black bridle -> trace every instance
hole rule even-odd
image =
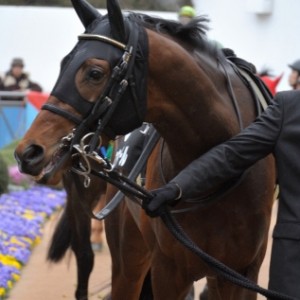
[[[100,135],[110,119],[129,84],[129,80],[133,80],[132,72],[135,60],[136,51],[138,40],[138,34],[136,30],[129,30],[130,33],[127,45],[124,44],[109,37],[97,34],[88,33],[80,34],[78,37],[79,40],[84,40],[99,41],[107,43],[122,50],[123,54],[118,63],[113,69],[112,74],[108,82],[104,91],[94,103],[88,102],[87,101],[80,103],[80,109],[77,108],[78,104],[74,105],[73,102],[67,103],[81,111],[88,112],[85,116],[79,117],[76,115],[53,104],[46,104],[42,106],[42,110],[48,110],[61,116],[73,122],[78,126],[75,131],[73,139],[74,143],[78,142],[82,137],[87,128],[91,128],[97,121],[97,127],[95,133],[96,134]],[[90,151],[94,150],[94,145],[91,145]]]
[[[95,102],[80,101],[72,99],[65,102],[77,110],[83,112],[80,117],[51,103],[47,103],[42,106],[42,110],[47,110],[59,115],[76,124],[77,126],[74,130],[62,139],[61,148],[69,149],[67,154],[74,153],[81,158],[85,162],[72,167],[72,170],[85,177],[85,186],[89,186],[89,175],[91,170],[89,160],[90,159],[94,160],[102,165],[107,170],[111,169],[110,163],[99,155],[98,150],[101,145],[101,134],[108,130],[108,136],[114,138],[116,134],[111,130],[110,132],[108,124],[116,110],[125,92],[129,88],[131,97],[135,107],[138,105],[137,93],[135,90],[137,86],[133,72],[135,63],[139,37],[139,32],[134,24],[128,22],[128,27],[129,37],[126,45],[114,39],[104,35],[89,33],[80,34],[78,37],[79,41],[96,41],[103,42],[119,50],[123,51],[118,63],[114,66],[111,77],[109,79],[103,92]],[[136,108],[138,123],[142,124],[143,117]]]
[[[128,65],[130,58],[130,52],[129,47],[111,38],[104,36],[96,34],[80,34],[78,37],[79,41],[82,40],[90,40],[101,41],[107,43],[120,49],[124,51],[124,53],[121,59],[114,69],[111,77],[108,83],[104,92],[100,96],[94,104],[90,102],[81,102],[79,109],[77,103],[71,103],[70,100],[68,104],[72,106],[76,109],[81,112],[82,115],[86,114],[85,112],[91,112],[92,114],[87,114],[87,116],[82,118],[78,117],[72,113],[52,104],[44,104],[41,109],[48,110],[61,116],[73,122],[77,125],[81,125],[81,123],[92,124],[90,123],[94,122],[95,117],[101,118],[104,111],[111,105],[112,101],[108,95],[113,92],[112,88],[116,86],[115,78],[120,78]],[[118,82],[121,87],[126,88],[124,82]]]

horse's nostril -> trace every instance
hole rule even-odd
[[[15,156],[19,166],[19,168],[22,172],[34,175],[39,174],[41,168],[40,164],[42,161],[44,157],[44,151],[42,147],[38,145],[33,144],[28,146],[27,146],[23,152],[22,153],[18,152],[15,152]]]
[[[42,147],[38,145],[33,145],[35,144],[28,146],[24,151],[22,156],[22,160],[28,162],[36,162],[40,161],[43,157],[44,153],[44,151]]]

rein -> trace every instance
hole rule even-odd
[[[195,254],[211,267],[216,273],[232,283],[261,294],[270,299],[287,300],[297,300],[294,298],[275,291],[264,289],[257,284],[235,271],[225,265],[205,252],[194,243],[171,214],[167,207],[164,207],[160,216],[161,219],[175,239]],[[101,172],[99,173],[92,171],[93,174],[117,186],[121,192],[128,196],[132,200],[141,205],[141,202],[146,201],[151,201],[153,195],[141,186],[121,175],[117,175],[117,179],[113,178],[115,174],[111,174],[112,176],[108,176]],[[136,198],[140,199],[142,201],[138,201]]]
[[[118,205],[122,201],[124,194],[130,199],[141,206],[143,201],[151,201],[153,195],[141,186],[134,182],[134,181],[143,168],[151,152],[157,143],[160,135],[154,130],[151,135],[150,138],[139,159],[130,173],[128,177],[124,176],[116,171],[98,172],[93,169],[90,170],[91,174],[97,176],[115,186],[120,190],[117,193],[109,203],[102,210],[95,214],[93,214],[85,204],[81,202],[82,205],[92,218],[102,220],[108,216]],[[254,282],[228,267],[216,259],[205,252],[193,242],[173,216],[167,207],[164,207],[160,216],[162,221],[176,240],[195,254],[212,268],[218,275],[235,284],[258,293],[270,299],[287,300],[296,300],[295,298],[270,290],[264,289]],[[234,182],[225,188],[225,193],[228,192],[238,184],[245,177],[243,176],[239,178],[239,180]],[[224,195],[223,189],[219,196]]]
[[[138,198],[143,197],[144,190],[139,188],[141,187],[134,182],[138,176],[142,171],[145,166],[150,155],[153,149],[156,145],[160,137],[159,133],[153,129],[146,144],[143,148],[143,150],[137,161],[127,177],[118,172],[117,172],[112,169],[104,171],[97,172],[92,168],[90,168],[89,173],[99,177],[104,180],[117,187],[119,190],[113,198],[109,202],[105,207],[95,214],[91,212],[90,208],[86,203],[81,201],[81,203],[84,208],[86,212],[90,217],[98,220],[102,220],[112,213],[112,212],[120,203],[123,199],[125,194],[133,199],[132,195]]]
[[[237,272],[231,269],[205,252],[195,244],[185,232],[172,215],[168,208],[164,207],[160,216],[162,221],[176,240],[182,244],[208,264],[217,274],[235,284],[258,293],[270,299],[295,300],[294,298],[274,291],[265,289]],[[141,186],[135,183],[134,181],[144,166],[152,150],[156,144],[159,138],[159,134],[154,130],[148,143],[144,148],[140,158],[130,173],[128,178],[114,171],[108,172],[97,172],[92,169],[91,173],[116,186],[120,190],[113,198],[106,206],[106,207],[95,215],[93,213],[91,217],[101,220],[110,214],[113,210],[122,200],[124,194],[141,206],[143,201],[151,201],[153,195]],[[226,186],[224,190],[215,193],[215,198],[217,198],[232,190],[243,179],[246,173],[244,173],[239,179],[229,183],[229,186]],[[241,124],[241,119],[239,114],[238,117],[240,126]],[[228,74],[226,72],[226,78],[230,82]],[[228,84],[230,90],[232,88],[231,84]],[[236,105],[235,98],[234,96],[233,100]],[[202,199],[201,203],[206,202]],[[234,95],[232,90],[231,96]],[[210,196],[206,200],[210,200]]]
[[[295,298],[270,290],[265,289],[237,272],[231,269],[199,248],[190,238],[176,220],[171,214],[167,207],[164,207],[160,216],[161,219],[170,232],[174,237],[178,241],[199,257],[212,268],[219,275],[233,283],[240,286],[258,293],[270,299],[287,300],[296,300]],[[120,197],[120,193],[122,198],[124,194],[132,200],[140,205],[141,205],[143,201],[150,201],[153,197],[152,193],[151,193],[141,186],[124,176],[116,172],[111,172],[108,174],[91,170],[92,174],[101,178],[118,187],[119,191],[114,198],[112,206],[118,205],[121,200]],[[108,211],[104,210],[96,215],[92,215],[92,217],[102,220],[112,211],[109,208]],[[154,134],[152,136],[153,147],[155,145],[159,137]],[[139,172],[138,168],[134,171]]]

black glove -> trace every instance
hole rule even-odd
[[[161,188],[151,191],[152,195],[153,193],[153,198],[152,198],[148,201],[143,201],[143,205],[142,206],[146,212],[150,217],[155,217],[159,216],[163,212],[164,208],[166,205],[170,205],[174,206],[178,201],[181,197],[181,190],[179,186],[175,183],[169,183],[167,184]]]

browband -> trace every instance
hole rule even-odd
[[[106,36],[95,34],[91,34],[86,33],[78,35],[78,39],[81,40],[93,40],[102,41],[113,45],[123,50],[127,49],[126,48],[126,45],[118,41],[113,39]]]

